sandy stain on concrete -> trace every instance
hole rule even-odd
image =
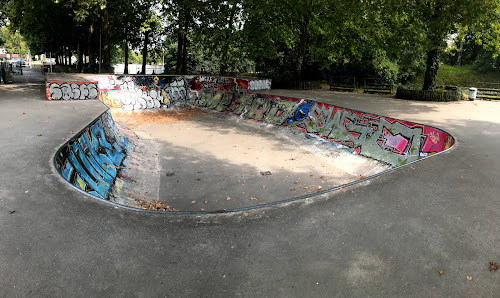
[[[118,202],[135,206],[138,199],[156,200],[173,209],[187,211],[209,211],[239,208],[274,202],[317,192],[364,178],[388,169],[388,166],[373,160],[341,150],[330,144],[307,138],[304,133],[294,128],[280,127],[217,112],[186,108],[170,111],[159,111],[113,112],[113,117],[118,124],[133,131],[140,149],[133,153],[127,158],[125,171],[132,180],[123,182],[119,191],[115,193]],[[153,179],[143,178],[152,172]]]

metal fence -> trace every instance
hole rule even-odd
[[[11,74],[13,70],[12,68],[12,64],[8,62],[0,62],[0,82],[7,83],[7,75]]]

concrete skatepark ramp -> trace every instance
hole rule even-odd
[[[270,89],[270,81],[215,77],[193,76],[130,76],[94,75],[89,77],[87,82],[78,81],[48,80],[47,85],[47,100],[91,99],[96,97],[110,108],[128,111],[146,109],[165,109],[186,106],[215,111],[268,124],[293,128],[301,131],[311,139],[320,141],[356,155],[360,155],[388,165],[391,170],[445,151],[454,145],[454,138],[444,131],[430,126],[354,110],[305,99],[265,95],[254,91]],[[122,170],[127,167],[126,156],[134,145],[132,141],[118,130],[108,110],[71,139],[58,152],[54,159],[56,168],[63,178],[78,189],[103,200],[109,201],[109,194]],[[227,212],[272,205],[298,200],[345,187],[345,185],[323,189],[312,194],[279,199],[271,203],[261,204],[257,202],[244,208],[214,210],[198,212]],[[182,212],[157,203],[156,212]],[[346,184],[351,185],[374,177],[370,176]]]

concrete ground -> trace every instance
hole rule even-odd
[[[216,111],[187,108],[169,111],[148,111],[128,112],[112,111],[115,122],[122,126],[122,131],[133,131],[132,142],[137,144],[125,162],[124,176],[129,177],[113,191],[114,202],[136,207],[138,198],[144,198],[149,201],[158,200],[179,211],[210,211],[231,210],[272,203],[317,193],[321,191],[334,188],[388,170],[390,166],[362,156],[353,154],[316,140],[307,138],[305,134],[297,129],[277,126],[240,118],[234,115],[227,115]]]
[[[246,214],[179,216],[140,213],[113,207],[76,191],[62,181],[51,165],[52,157],[72,131],[78,131],[106,109],[97,101],[47,102],[43,100],[43,78],[26,70],[24,77],[14,77],[15,85],[0,85],[0,297],[115,297],[210,297],[243,296],[290,297],[297,296],[320,297],[399,296],[438,297],[497,297],[500,290],[500,271],[488,271],[488,261],[500,263],[500,201],[499,197],[500,161],[497,157],[500,129],[500,103],[483,101],[444,103],[423,103],[376,96],[312,91],[301,95],[351,108],[433,125],[448,131],[458,139],[455,149],[370,180],[367,184],[298,203],[252,211]]]

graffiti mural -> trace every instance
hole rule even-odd
[[[46,92],[47,100],[80,100],[97,99],[98,95],[97,82],[46,82]]]
[[[400,166],[448,149],[455,143],[452,136],[436,128],[410,122],[357,111],[304,99],[288,98],[259,94],[251,94],[243,95],[215,92],[210,91],[202,94],[196,105],[200,107],[211,109],[277,125],[286,125],[317,136],[351,152],[375,159],[394,166]]]
[[[156,76],[100,75],[94,77],[95,82],[81,83],[47,82],[47,99],[52,100],[62,100],[98,98],[110,108],[130,110],[167,108],[184,105],[213,110],[275,125],[291,127],[316,136],[331,144],[355,154],[366,156],[396,167],[421,159],[448,149],[454,145],[454,138],[442,130],[429,126],[358,111],[305,99],[283,97],[254,93],[253,90],[270,87],[271,82],[267,80],[251,80],[205,76]],[[130,145],[129,140],[118,132],[108,111],[97,119],[59,151],[55,159],[56,167],[63,177],[73,185],[90,194],[107,199]]]
[[[248,90],[253,91],[266,90],[270,90],[271,88],[271,80],[250,80],[248,86]]]
[[[233,94],[248,94],[248,80],[244,80],[231,78],[206,76],[130,76],[122,75],[120,76],[95,76],[95,80],[98,81],[98,89],[101,101],[108,106],[114,108],[121,108],[124,110],[132,110],[158,108],[168,108],[175,105],[197,104],[200,106],[211,106],[210,102],[224,100],[232,99]]]
[[[124,136],[120,135],[108,110],[95,120],[85,129],[71,140],[63,147],[58,151],[54,159],[55,167],[62,177],[70,183],[81,190],[100,198],[106,199],[123,162],[130,145],[128,138]]]

